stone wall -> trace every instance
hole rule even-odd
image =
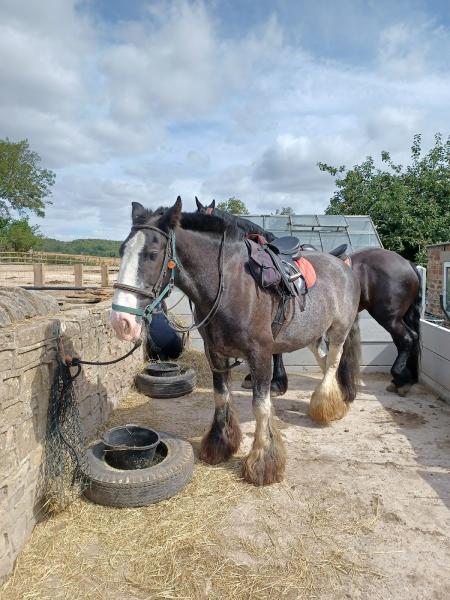
[[[118,341],[113,335],[109,325],[110,302],[61,310],[53,298],[45,298],[23,290],[4,292],[0,289],[0,385],[0,580],[11,572],[16,557],[30,535],[37,520],[35,508],[39,503],[37,490],[46,425],[49,393],[55,370],[55,358],[60,340],[65,353],[78,355],[87,360],[110,360],[130,350],[130,344]],[[142,362],[142,353],[139,349],[135,354],[119,364],[105,367],[86,366],[75,382],[75,390],[86,435],[92,436],[127,392],[137,369]],[[17,305],[28,303],[28,308],[18,312]]]
[[[444,315],[440,305],[440,295],[443,290],[443,278],[444,262],[450,262],[450,242],[428,247],[427,276],[427,301],[426,310],[433,315],[444,319]]]

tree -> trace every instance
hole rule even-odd
[[[49,203],[48,197],[51,193],[51,189],[55,181],[55,174],[50,170],[39,167],[41,159],[38,153],[31,150],[27,140],[23,140],[16,143],[7,139],[0,139],[0,217],[10,218],[11,211],[16,211],[22,214],[28,210],[33,212],[42,217],[44,213],[45,205]]]
[[[42,242],[42,235],[40,234],[38,226],[31,226],[26,218],[15,220],[11,220],[0,218],[0,250],[9,250],[19,252],[26,252],[31,249],[35,249],[39,248]]]
[[[292,207],[288,206],[289,207],[284,207],[280,209],[276,209],[275,214],[276,215],[286,215],[286,216],[295,214],[294,213],[294,209]]]
[[[323,163],[318,163],[319,168],[336,177],[336,189],[325,214],[369,215],[373,220],[384,246],[399,253],[408,259],[418,262],[426,262],[426,247],[432,244],[450,240],[450,136],[444,144],[440,134],[436,134],[434,146],[422,157],[421,137],[418,133],[414,138],[411,150],[411,163],[406,168],[393,162],[389,153],[384,150],[381,154],[382,168],[376,168],[373,158],[369,156],[365,161],[349,170],[343,166],[336,168]]]
[[[248,215],[249,213],[248,209],[242,201],[234,197],[230,197],[227,201],[222,201],[217,204],[217,208],[223,211],[231,213],[237,215]]]

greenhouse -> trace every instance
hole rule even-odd
[[[279,237],[289,235],[297,236],[302,243],[311,244],[323,251],[328,251],[344,243],[348,245],[348,251],[353,252],[360,249],[370,247],[383,247],[370,216],[315,215],[308,215],[294,214],[292,215],[249,215],[245,217]]]

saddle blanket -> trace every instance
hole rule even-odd
[[[312,288],[315,285],[317,277],[314,267],[305,257],[301,257],[294,261],[302,276],[305,282],[307,290]]]

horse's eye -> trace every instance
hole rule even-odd
[[[158,252],[154,250],[148,253],[148,258],[151,260],[156,260],[156,259],[158,256]]]

